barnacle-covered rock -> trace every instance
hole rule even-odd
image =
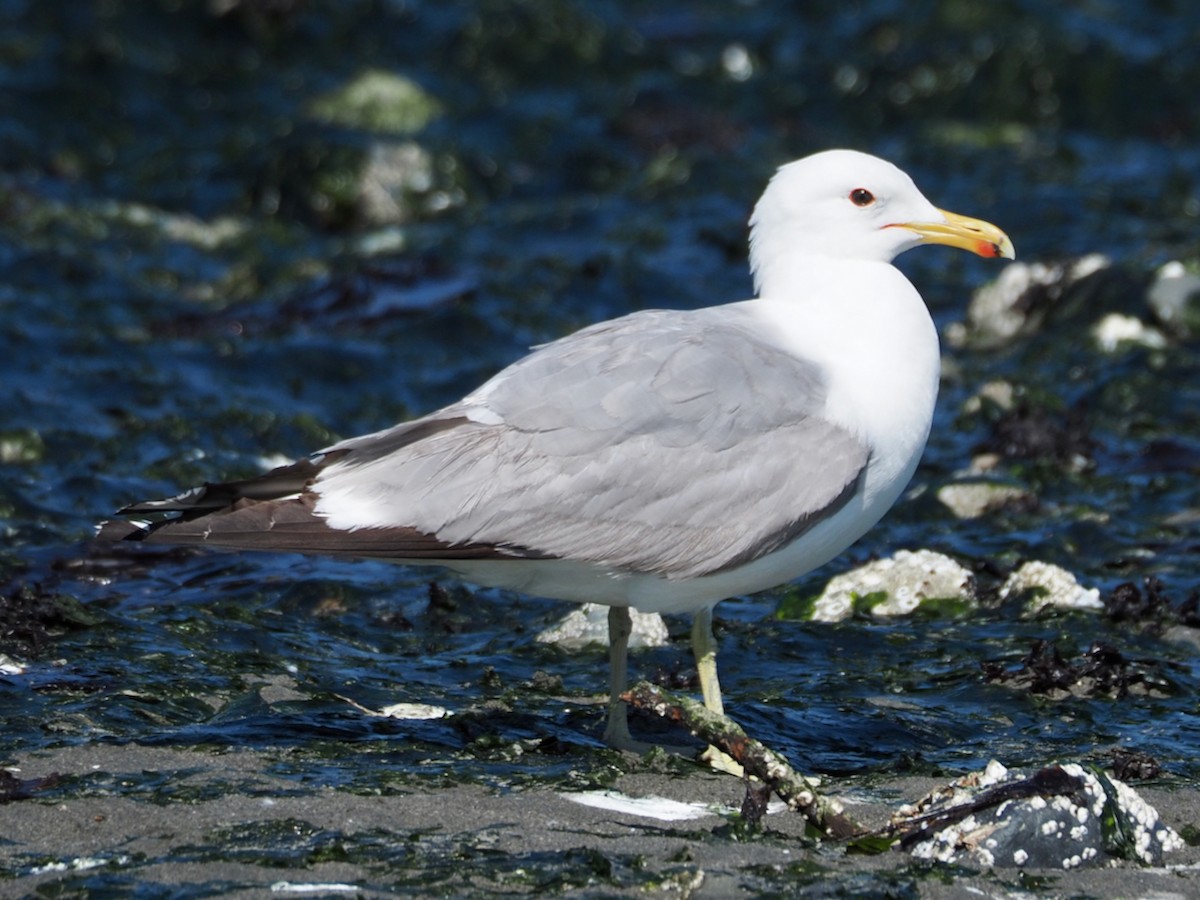
[[[907,615],[924,605],[935,602],[957,606],[973,606],[977,597],[974,574],[951,557],[929,550],[907,551],[902,549],[890,557],[873,561],[832,578],[823,591],[813,602],[810,616],[814,621],[836,622],[849,617],[856,612],[864,612],[876,617]]]
[[[1098,610],[1103,608],[1098,589],[1082,587],[1072,573],[1058,566],[1041,561],[1027,561],[1008,577],[1000,589],[999,596],[1003,600],[1013,597],[1028,596],[1030,600],[1027,611],[1031,615],[1036,614],[1047,608],[1082,610]]]
[[[893,818],[893,829],[903,835],[899,846],[917,858],[975,866],[1066,869],[1109,864],[1119,858],[1150,865],[1161,865],[1164,854],[1183,847],[1182,839],[1134,789],[1098,770],[1071,763],[1050,766],[1031,773],[1007,768],[994,760],[981,772],[969,774],[934,792],[913,805],[903,807]]]

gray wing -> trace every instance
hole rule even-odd
[[[314,477],[315,510],[333,528],[349,534],[394,529],[431,536],[450,547],[493,547],[508,555],[579,559],[618,570],[654,573],[676,580],[710,574],[759,558],[783,546],[847,500],[866,464],[870,451],[854,434],[820,417],[826,393],[820,368],[778,349],[737,306],[686,312],[646,311],[592,327],[545,346],[503,372],[465,400],[427,419],[420,439],[409,440],[414,423],[338,444],[327,452],[336,458]],[[434,429],[429,421],[454,424]]]

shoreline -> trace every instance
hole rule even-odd
[[[618,775],[604,789],[595,782],[567,792],[562,783],[510,785],[448,784],[443,776],[367,794],[280,776],[272,771],[290,754],[287,750],[204,750],[96,743],[18,756],[9,765],[25,785],[56,774],[61,780],[23,799],[0,804],[1,896],[23,896],[54,889],[149,886],[250,897],[282,892],[301,896],[492,895],[499,893],[552,893],[560,895],[734,897],[839,886],[866,897],[906,883],[910,895],[939,899],[981,890],[990,897],[1030,891],[1040,896],[1200,896],[1200,847],[1188,846],[1169,855],[1163,868],[1145,868],[1130,863],[1065,871],[1009,868],[980,871],[921,863],[896,850],[868,856],[805,838],[803,817],[786,811],[766,815],[761,834],[741,834],[726,816],[711,812],[670,820],[579,801],[606,789],[637,800],[681,814],[685,804],[713,804],[736,811],[745,795],[741,781],[697,768],[692,772],[635,771]],[[900,802],[911,802],[947,779],[890,776],[869,779],[869,785],[827,783],[824,788],[867,824],[880,825]],[[1200,784],[1167,781],[1136,788],[1171,827],[1193,834],[1200,820]]]

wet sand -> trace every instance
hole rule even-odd
[[[1079,871],[980,871],[919,863],[896,851],[864,856],[804,839],[802,818],[786,811],[766,816],[764,833],[746,837],[718,813],[672,822],[580,804],[564,797],[561,785],[496,788],[472,784],[446,785],[442,778],[370,795],[272,775],[287,751],[211,751],[94,744],[19,757],[14,774],[26,784],[56,774],[67,779],[0,806],[0,897],[116,888],[192,896],[493,896],[530,893],[610,897],[658,895],[704,898],[749,897],[772,893],[940,898],[978,896],[1200,897],[1200,847],[1190,846],[1169,856],[1165,868],[1143,868],[1130,863]],[[640,770],[618,776],[610,787],[627,796],[740,807],[744,792],[741,781],[697,769],[683,775]],[[828,787],[865,824],[881,824],[897,804],[915,799],[940,782],[927,778],[891,778],[844,790]],[[1200,826],[1200,787],[1166,782],[1137,788],[1176,831]]]

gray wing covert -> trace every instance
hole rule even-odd
[[[687,312],[647,311],[592,327],[545,346],[508,369],[461,403],[437,414],[456,423],[382,455],[360,438],[330,449],[354,446],[318,477],[319,513],[330,514],[361,502],[396,511],[393,525],[414,528],[449,544],[486,544],[543,556],[587,560],[620,571],[651,572],[675,579],[711,574],[760,557],[788,543],[848,499],[870,453],[856,436],[820,417],[825,390],[820,369],[773,346],[735,306]]]

